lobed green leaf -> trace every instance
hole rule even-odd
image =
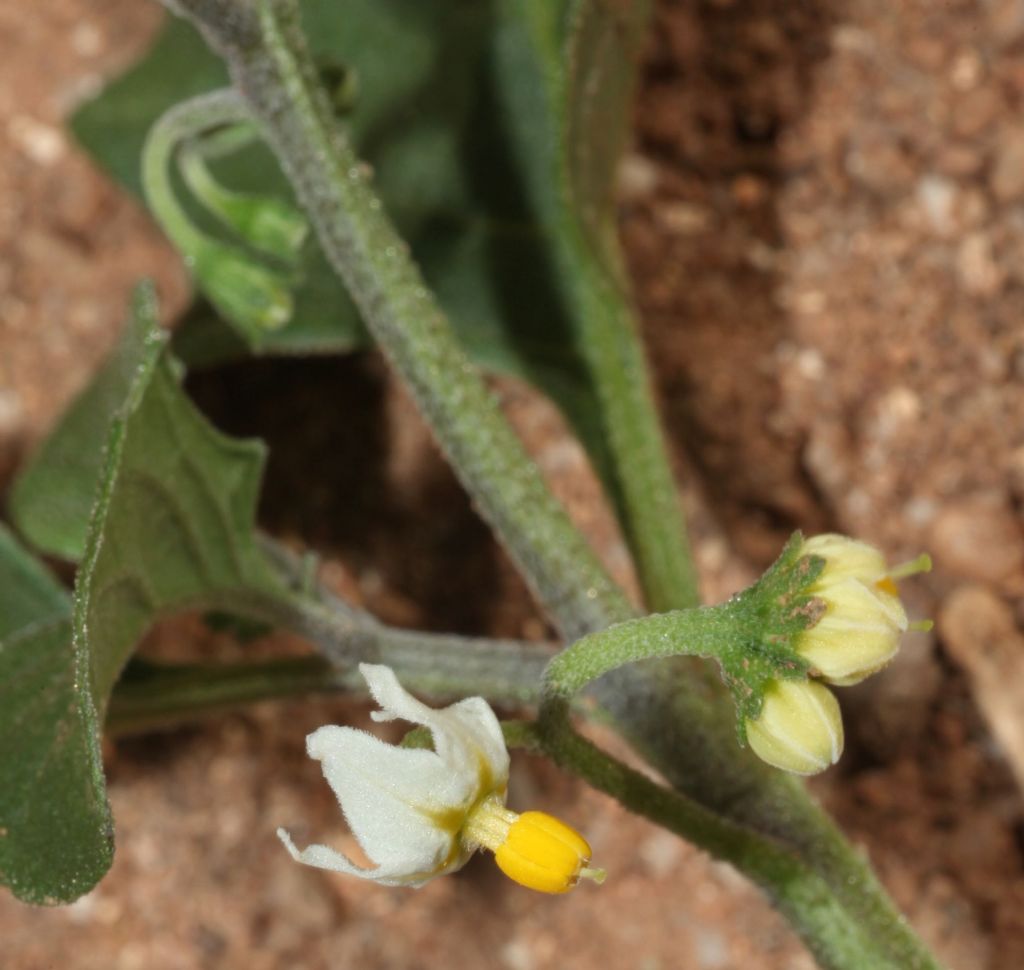
[[[215,430],[190,403],[179,386],[179,369],[167,350],[167,335],[158,326],[152,293],[144,288],[137,297],[133,317],[113,361],[60,425],[22,483],[19,522],[44,545],[69,556],[82,555],[73,598],[5,531],[0,530],[0,879],[21,899],[36,903],[69,902],[90,889],[109,868],[113,851],[112,824],[106,799],[99,747],[100,729],[113,686],[143,632],[159,617],[227,597],[283,597],[284,587],[256,544],[253,520],[264,455],[262,444],[229,439]],[[70,511],[47,529],[47,497],[71,495],[67,509],[79,509],[91,490],[96,496],[84,540]],[[106,418],[108,426],[106,451],[100,451],[93,435]],[[41,488],[38,502],[28,489]]]

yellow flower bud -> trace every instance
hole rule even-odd
[[[797,652],[812,664],[816,674],[831,684],[845,686],[856,683],[886,666],[894,657],[898,649],[901,635],[908,629],[907,617],[898,595],[895,579],[930,567],[927,556],[896,570],[889,570],[881,553],[870,545],[840,535],[828,534],[811,538],[803,544],[802,555],[815,555],[824,558],[826,566],[805,592],[824,603],[825,614],[811,627],[800,634],[795,644]]]
[[[814,681],[775,681],[766,690],[760,716],[755,720],[746,720],[747,740],[755,754],[773,766],[801,775],[809,775],[823,771],[838,760],[843,750],[843,727],[838,703],[828,688]]]

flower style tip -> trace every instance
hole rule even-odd
[[[797,637],[796,651],[813,665],[815,673],[829,683],[840,687],[855,684],[886,666],[897,654],[901,635],[910,627],[900,597],[896,581],[931,568],[927,554],[896,568],[888,568],[881,552],[868,544],[835,534],[825,534],[806,540],[801,549],[802,556],[819,556],[825,560],[824,568],[804,592],[824,603],[825,610],[821,618]]]
[[[844,740],[841,714],[835,697],[827,687],[814,681],[775,681],[766,689],[760,716],[745,722],[747,740],[751,748],[761,759],[778,768],[801,775],[810,775],[819,773],[838,761],[843,749]]]
[[[439,875],[458,870],[479,847],[494,851],[499,867],[516,882],[546,893],[566,892],[581,878],[603,879],[602,871],[589,868],[590,848],[578,833],[550,816],[532,811],[519,815],[504,807],[510,762],[501,727],[493,711],[481,697],[469,698],[442,709],[433,709],[406,693],[389,667],[362,663],[359,669],[380,709],[371,715],[378,721],[401,719],[426,727],[432,734],[433,750],[392,746],[362,730],[325,725],[307,737],[308,755],[321,762],[326,779],[338,798],[353,835],[377,868],[363,868],[327,845],[312,845],[300,851],[283,828],[276,832],[295,861],[391,885],[420,886]]]

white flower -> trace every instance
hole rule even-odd
[[[308,754],[321,762],[324,774],[337,797],[354,836],[377,868],[365,869],[326,845],[312,845],[300,852],[284,829],[276,831],[295,861],[390,885],[421,886],[433,877],[458,870],[479,847],[494,851],[499,868],[515,881],[544,893],[568,892],[582,876],[600,882],[604,871],[587,868],[591,853],[586,841],[574,829],[539,811],[517,815],[505,807],[509,758],[500,724],[487,702],[476,696],[439,710],[422,704],[403,689],[390,667],[361,663],[360,670],[381,710],[372,714],[376,721],[403,719],[430,729],[434,750],[396,747],[358,729],[335,726],[322,727],[307,737]]]
[[[483,698],[470,698],[440,710],[426,706],[404,691],[390,667],[361,663],[360,670],[381,710],[372,714],[376,721],[403,719],[430,729],[435,750],[399,748],[363,731],[348,727],[324,726],[307,736],[308,756],[321,761],[324,775],[340,802],[349,825],[361,848],[378,866],[374,869],[364,869],[326,845],[311,845],[300,853],[285,830],[278,829],[279,837],[297,861],[390,885],[420,886],[435,876],[461,868],[473,851],[458,837],[474,807],[492,796],[504,803],[510,760],[498,720]]]

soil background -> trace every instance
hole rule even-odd
[[[621,169],[622,228],[708,600],[720,600],[753,579],[793,529],[846,531],[881,545],[894,561],[929,549],[938,568],[905,587],[913,614],[938,619],[934,633],[910,635],[898,660],[878,678],[842,693],[849,742],[841,765],[810,784],[864,851],[924,939],[957,970],[1018,970],[1024,962],[1024,394],[1024,3],[1019,0],[848,0],[665,0],[659,4],[637,105],[635,146]],[[73,907],[39,911],[0,895],[0,965],[7,970],[190,970],[196,968],[640,968],[801,970],[814,964],[761,896],[733,871],[529,758],[515,759],[513,800],[558,812],[586,832],[610,880],[552,901],[509,885],[484,858],[418,892],[387,889],[293,865],[272,834],[277,825],[350,848],[335,803],[303,749],[304,733],[325,722],[369,724],[365,702],[335,697],[270,704],[173,731],[108,743],[106,755],[119,848],[111,875]],[[144,49],[162,14],[136,0],[9,0],[0,7],[0,497],[15,470],[116,341],[131,284],[142,275],[157,279],[169,321],[187,304],[187,282],[174,255],[143,211],[97,171],[61,128],[64,117]],[[440,458],[410,405],[373,353],[343,359],[259,363],[191,381],[193,394],[227,431],[265,436],[272,448],[261,519],[282,537],[324,551],[324,579],[389,622],[432,629],[541,638],[546,626]],[[581,452],[552,408],[520,383],[494,384],[537,460],[616,575],[629,584],[628,559]],[[187,617],[157,630],[144,647],[154,657],[227,657],[305,650],[282,636],[243,646]]]

